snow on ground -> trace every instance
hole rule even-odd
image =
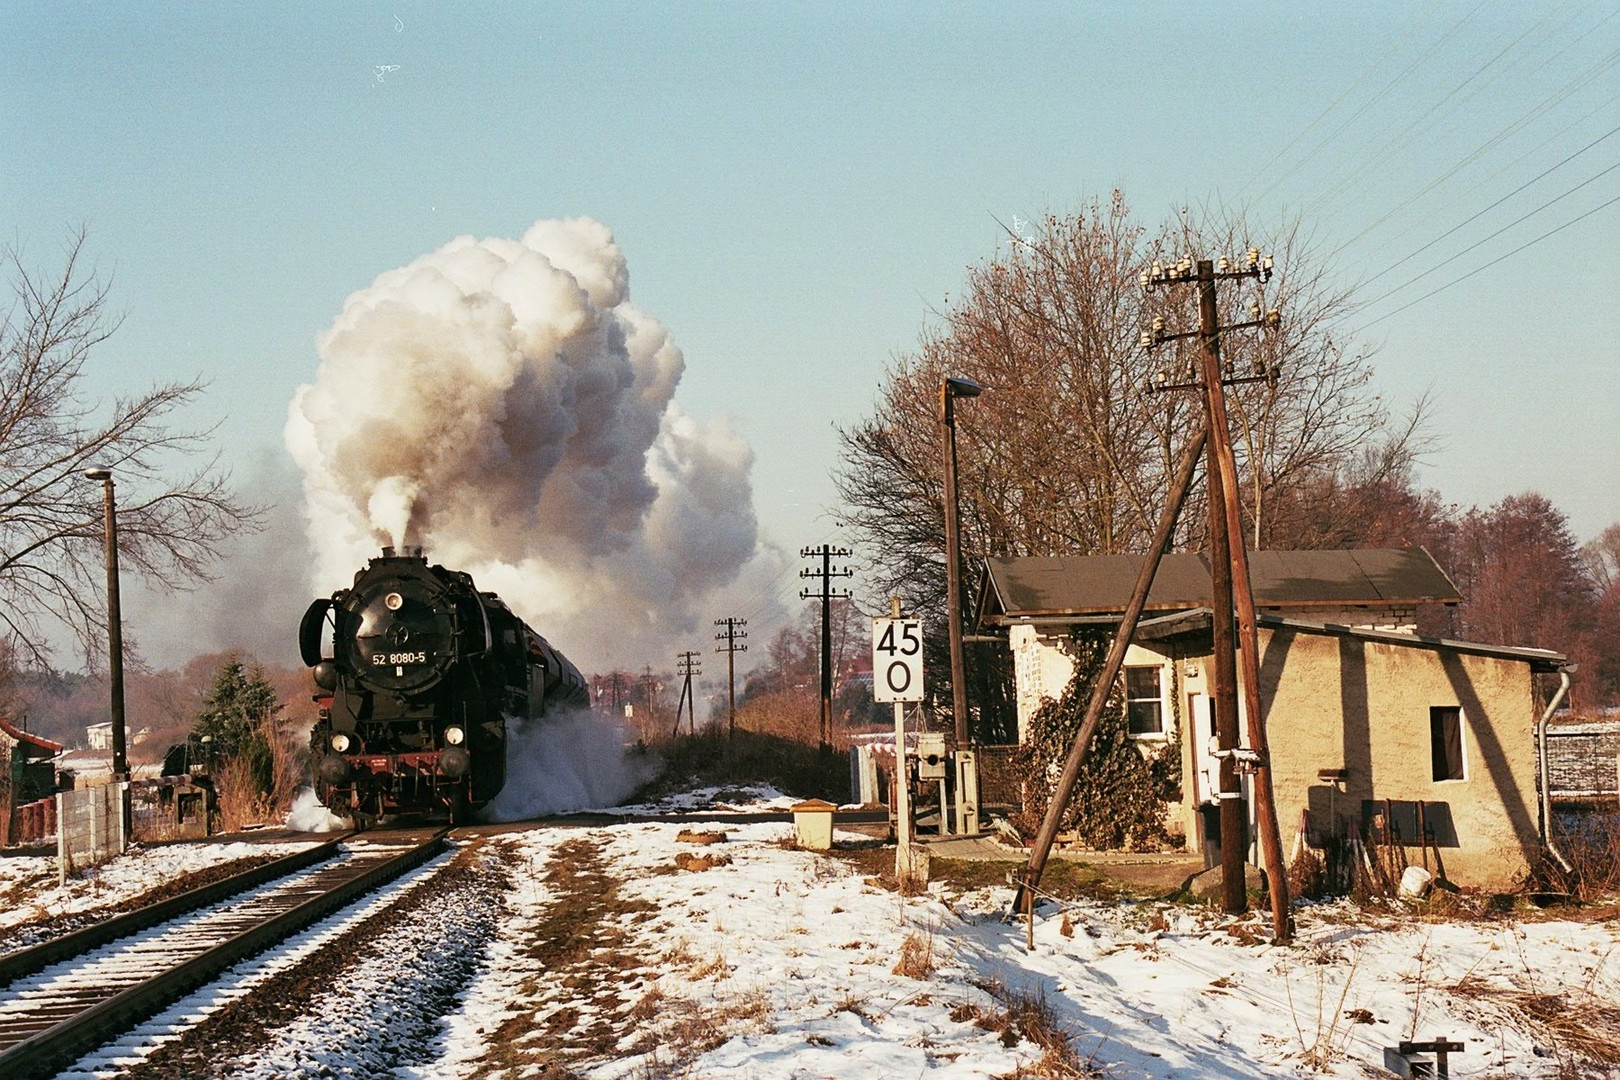
[[[366,897],[358,903],[298,933],[272,949],[226,971],[220,978],[178,1001],[107,1046],[86,1055],[59,1075],[59,1080],[82,1076],[110,1080],[122,1069],[137,1064],[190,1025],[199,1022],[311,954],[334,943],[339,936],[396,902],[403,894],[426,883],[452,860],[454,854],[446,853]],[[273,1049],[261,1053],[260,1063],[271,1071],[257,1074],[288,1078],[294,1073],[280,1070],[289,1047],[310,1048],[304,1025],[292,1025],[273,1033]],[[346,1061],[360,1070],[349,1075],[374,1075],[362,1064],[371,1045],[351,1046]],[[310,1020],[342,1023],[354,1021],[354,1015],[336,1015],[320,1010],[311,1010]],[[399,956],[395,969],[413,970],[412,955]],[[405,1026],[411,1020],[403,1009],[392,1014]],[[378,1031],[381,1039],[394,1033]],[[387,1003],[371,1001],[372,1008]]]
[[[550,1062],[589,1078],[989,1077],[1034,1067],[1043,1050],[1002,1022],[1010,998],[1042,1003],[1080,1055],[1107,1078],[1379,1076],[1385,1049],[1405,1039],[1446,1037],[1466,1044],[1450,1075],[1507,1078],[1579,1075],[1567,1043],[1572,1028],[1614,1036],[1620,1025],[1620,919],[1435,921],[1332,904],[1301,907],[1297,945],[1272,947],[1261,915],[1233,920],[1211,909],[1157,901],[1045,903],[1027,951],[1024,924],[1000,921],[1011,891],[1000,887],[964,891],[936,881],[925,895],[905,899],[868,881],[852,860],[794,849],[788,823],[710,822],[696,828],[726,832],[726,842],[702,846],[680,839],[681,824],[633,818],[681,808],[749,812],[792,803],[778,791],[709,790],[617,812],[633,819],[616,825],[540,826],[489,835],[482,843],[499,912],[428,909],[334,992],[275,1038],[257,1059],[269,1074],[390,1075],[411,1080],[542,1075]],[[200,992],[153,1026],[203,1012],[359,919],[347,912],[234,975],[234,987]],[[107,882],[152,881],[151,860],[214,846],[216,858],[239,857],[245,845],[186,845],[133,855],[102,871]],[[441,1021],[387,1005],[391,997],[422,997],[424,985],[449,1001]],[[932,959],[933,971],[894,970],[907,941]],[[724,856],[729,860],[699,871],[677,870],[676,856]],[[435,889],[428,869],[390,887]],[[112,1053],[84,1064],[103,1076]],[[436,950],[434,926],[455,946]],[[342,1027],[358,1018],[371,1036]]]
[[[283,843],[213,842],[179,843],[153,847],[136,847],[107,864],[85,870],[59,886],[56,856],[0,856],[0,931],[34,920],[90,911],[136,897],[180,877],[220,863],[257,856],[282,856],[301,851],[319,841]]]
[[[1001,922],[1010,889],[958,893],[937,882],[924,897],[906,899],[871,885],[845,860],[792,849],[786,824],[724,824],[729,842],[700,850],[677,840],[678,824],[633,822],[589,830],[538,829],[501,838],[525,868],[508,897],[509,919],[444,1034],[442,1060],[407,1074],[425,1080],[469,1075],[494,1033],[527,1010],[538,1017],[588,1005],[553,992],[536,992],[524,936],[552,899],[544,868],[566,839],[590,835],[628,896],[647,901],[656,913],[634,924],[638,951],[661,975],[626,974],[623,1056],[571,1066],[601,1080],[665,1074],[704,1078],[866,1076],[980,1077],[1010,1073],[1041,1054],[1029,1041],[1007,1042],[972,1021],[1001,1007],[982,987],[996,985],[1046,1004],[1081,1054],[1110,1077],[1174,1078],[1312,1074],[1363,1077],[1400,1040],[1448,1037],[1468,1046],[1452,1063],[1452,1076],[1542,1077],[1568,1054],[1512,1004],[1512,995],[1563,995],[1562,1009],[1601,1008],[1620,998],[1617,922],[1554,921],[1422,922],[1406,917],[1374,916],[1345,903],[1302,907],[1297,945],[1269,946],[1260,916],[1234,921],[1212,910],[1160,902],[1047,904],[1037,922],[1034,951],[1026,951],[1024,925]],[[685,1062],[633,1050],[636,1031],[690,1012],[708,1019],[719,1043]],[[914,936],[928,942],[937,969],[922,981],[893,973],[904,940]],[[670,873],[677,852],[725,853],[731,863],[696,873]]]
[[[649,802],[608,808],[612,813],[633,816],[693,812],[736,813],[785,812],[801,800],[783,793],[770,785],[747,785],[724,787],[706,787],[668,794]]]
[[[1384,1049],[1407,1039],[1449,1038],[1467,1043],[1467,1052],[1454,1060],[1453,1075],[1544,1076],[1555,1053],[1549,1039],[1506,1009],[1504,991],[1567,995],[1568,1008],[1599,1007],[1620,997],[1620,966],[1611,955],[1619,939],[1615,925],[1562,922],[1427,923],[1370,919],[1347,904],[1302,910],[1297,945],[1287,948],[1247,942],[1227,932],[1224,916],[1157,903],[1131,906],[1084,904],[1072,911],[1070,936],[1059,918],[1038,921],[1035,951],[1026,953],[1022,934],[992,921],[965,928],[957,943],[970,963],[1048,1000],[1061,1020],[1080,1035],[1080,1046],[1109,1077],[1237,1077],[1285,1075],[1319,1063],[1329,1075],[1364,1076],[1363,1065],[1382,1065]]]

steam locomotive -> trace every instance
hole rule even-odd
[[[300,622],[300,653],[318,688],[319,719],[310,735],[317,793],[324,805],[363,824],[419,813],[448,813],[452,821],[460,821],[500,792],[506,776],[508,726],[588,703],[587,684],[574,665],[513,613],[494,593],[479,592],[469,574],[429,565],[419,549],[387,549],[356,574],[353,587],[313,602]]]

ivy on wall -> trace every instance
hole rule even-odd
[[[1127,734],[1124,685],[1116,679],[1078,775],[1071,802],[1060,822],[1060,830],[1075,830],[1081,843],[1094,849],[1150,850],[1167,845],[1165,803],[1179,798],[1181,763],[1178,723],[1174,723],[1169,739],[1163,744],[1133,739]],[[1077,632],[1066,650],[1075,662],[1075,672],[1061,698],[1045,702],[1032,717],[1024,746],[1019,751],[1018,764],[1028,783],[1024,811],[1013,822],[1028,835],[1038,830],[1104,664],[1111,638],[1094,632]]]

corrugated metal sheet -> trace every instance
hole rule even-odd
[[[1274,609],[1461,602],[1461,594],[1425,549],[1420,548],[1309,551],[1257,551],[1249,554],[1251,582],[1257,606]],[[1102,556],[1042,557],[998,557],[987,560],[988,578],[981,618],[996,621],[1006,618],[1115,612],[1124,610],[1145,556],[1127,554]],[[1164,556],[1149,594],[1148,610],[1174,610],[1206,606],[1212,601],[1208,558],[1200,553],[1179,553]]]

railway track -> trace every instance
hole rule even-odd
[[[443,849],[448,828],[433,831],[371,832],[349,836],[341,852],[336,841],[239,876],[187,895],[0,959],[0,1075],[9,1080],[44,1078],[245,959],[266,950],[300,930],[423,863]]]

